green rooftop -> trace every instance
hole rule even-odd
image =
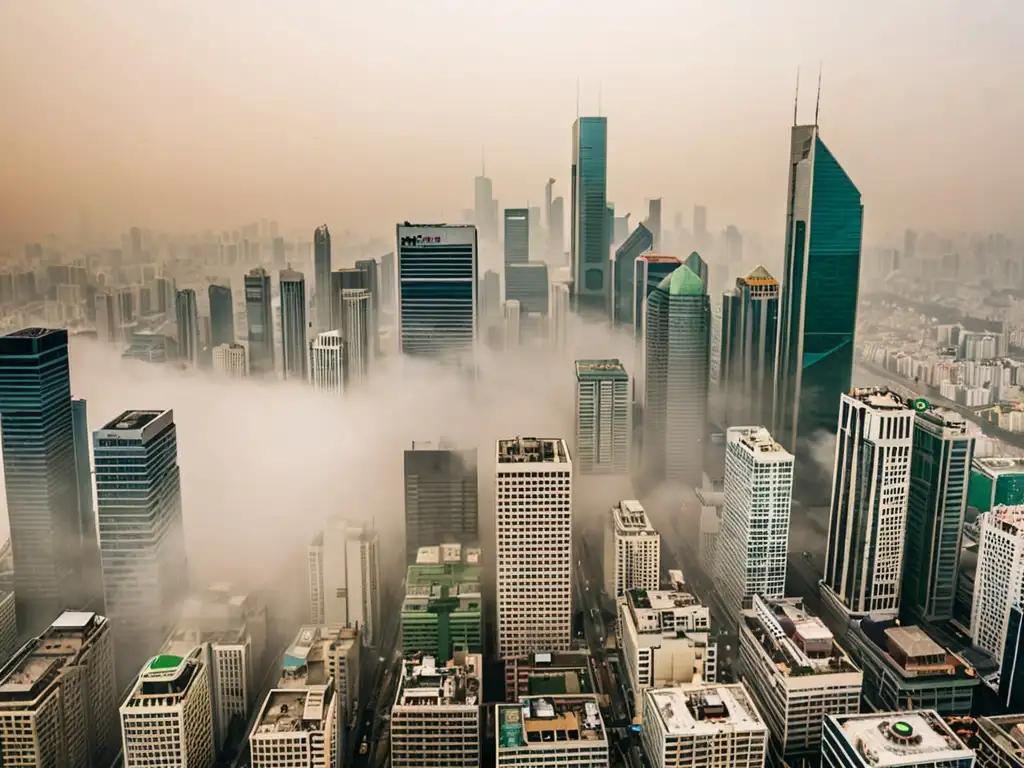
[[[622,362],[617,359],[581,359],[575,361],[577,378],[581,380],[593,379],[608,380],[628,380],[629,376]]]
[[[151,670],[157,671],[177,668],[183,661],[182,657],[173,655],[159,655],[152,660],[149,666]]]
[[[658,288],[674,296],[700,296],[704,294],[704,285],[700,277],[691,269],[685,265],[681,265],[660,282]]]

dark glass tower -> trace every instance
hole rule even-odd
[[[381,354],[379,333],[380,325],[380,315],[382,300],[380,273],[378,262],[374,259],[364,259],[355,261],[355,268],[361,270],[364,274],[364,285],[369,294],[369,320],[368,333],[373,356],[377,357]]]
[[[93,501],[92,468],[86,399],[72,399],[72,406],[75,462],[78,488],[80,529],[82,533],[81,570],[83,597],[80,605],[102,614],[102,580],[96,523]]]
[[[641,222],[616,250],[613,269],[612,294],[612,323],[618,325],[631,325],[634,320],[634,263],[640,255],[651,250],[654,245],[654,237],[651,231]]]
[[[630,313],[634,330],[634,338],[637,343],[641,342],[643,338],[643,331],[647,300],[660,283],[680,266],[681,262],[677,257],[656,255],[649,253],[639,255],[632,264],[633,274],[630,279],[632,308]]]
[[[610,248],[607,201],[607,117],[579,117],[573,126],[572,190],[570,224],[571,228],[570,241],[572,288],[572,305],[577,312],[606,315],[610,290],[609,277]]]
[[[291,269],[287,269],[280,272],[281,321],[283,374],[285,379],[296,379],[303,380],[307,379],[308,359],[305,281],[302,273]]]
[[[330,314],[330,330],[342,330],[344,323],[344,291],[364,290],[367,288],[366,279],[366,273],[362,270],[355,268],[344,268],[332,272],[330,276],[330,290],[329,294]]]
[[[525,208],[505,208],[504,213],[504,264],[506,268],[512,264],[526,264],[529,260],[530,224],[529,210]]]
[[[214,347],[223,344],[234,344],[235,340],[232,296],[231,287],[211,284],[208,289],[211,324],[211,346]]]
[[[721,343],[718,387],[723,400],[725,426],[767,426],[771,424],[774,395],[774,377],[778,324],[779,285],[775,278],[760,265],[745,277],[736,279],[736,289],[723,295]]]
[[[192,365],[197,364],[199,355],[199,319],[195,291],[191,289],[184,289],[176,291],[175,298],[176,316],[178,335],[178,352],[180,359]]]
[[[860,192],[823,142],[816,124],[792,128],[789,179],[787,190],[786,248],[780,307],[774,437],[805,466],[811,439],[818,433],[833,434],[838,420],[841,395],[851,387],[862,237],[863,206]]]
[[[331,276],[332,269],[331,246],[331,238],[327,225],[323,224],[315,229],[314,236],[314,267],[316,326],[317,332],[323,332],[331,328]]]
[[[443,543],[457,543],[471,545],[479,543],[478,516],[478,477],[476,449],[460,449],[443,439],[436,444],[429,442],[414,442],[404,455],[406,553],[407,563],[415,563],[418,548]]]
[[[249,340],[249,362],[250,372],[254,375],[266,375],[274,373],[274,355],[271,280],[269,273],[260,266],[251,270],[245,277],[245,298]]]
[[[0,437],[2,441],[5,485],[15,575],[14,582],[19,627],[32,631],[42,630],[65,608],[75,607],[80,599],[78,565],[80,561],[81,531],[78,476],[76,466],[69,368],[67,330],[29,328],[0,337]]]

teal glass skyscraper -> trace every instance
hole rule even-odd
[[[654,246],[654,235],[642,222],[626,238],[616,250],[615,255],[612,280],[611,318],[614,325],[631,325],[634,321],[634,294],[633,290],[634,278],[634,263],[641,254],[649,252]]]
[[[778,326],[779,285],[775,278],[760,264],[744,278],[737,278],[735,290],[727,292],[722,297],[722,328],[718,384],[722,402],[725,427],[748,425],[765,426],[771,424],[774,393],[774,374]]]
[[[571,218],[571,238],[572,306],[580,313],[606,313],[609,294],[610,247],[607,204],[607,117],[578,117],[573,126],[573,140]]]
[[[799,459],[807,456],[810,439],[819,433],[834,434],[837,425],[841,395],[851,387],[862,239],[863,206],[860,192],[821,139],[817,125],[793,126],[787,198],[786,249],[780,302],[779,335],[773,434],[779,442]]]

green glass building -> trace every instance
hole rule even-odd
[[[851,389],[862,238],[863,207],[860,192],[821,139],[817,125],[793,126],[787,199],[786,248],[780,305],[778,355],[773,436],[799,459],[806,458],[811,438],[820,432],[834,433],[837,426],[841,394]]]
[[[478,548],[463,548],[457,544],[447,544],[437,547],[424,547],[419,550],[416,563],[407,568],[406,593],[401,612],[402,646],[405,656],[418,653],[434,656],[440,664],[448,661],[456,650],[465,650],[471,653],[483,653],[482,604],[480,581],[482,571],[481,552]]]
[[[979,513],[987,512],[997,505],[1011,506],[1024,504],[1024,459],[1016,458],[992,457],[974,459],[971,470],[967,504]]]
[[[634,295],[633,286],[635,262],[640,255],[651,251],[654,245],[654,236],[642,222],[633,230],[616,250],[613,268],[612,305],[611,318],[614,325],[632,325],[634,320]]]
[[[571,200],[571,272],[573,281],[571,302],[575,310],[582,313],[606,313],[609,295],[610,247],[607,200],[607,117],[579,117],[573,125],[573,154],[571,172],[572,195]]]

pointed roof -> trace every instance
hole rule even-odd
[[[659,284],[658,288],[674,296],[699,296],[704,294],[704,284],[700,277],[690,268],[684,264],[680,266],[664,278]]]
[[[748,285],[759,285],[763,286],[778,285],[777,280],[767,271],[763,265],[757,265],[746,277],[736,282]]]

